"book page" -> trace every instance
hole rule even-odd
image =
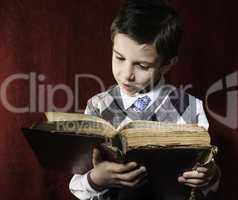
[[[139,121],[134,121],[127,124],[121,131],[121,135],[126,138],[127,146],[129,148],[151,146],[159,146],[163,147],[168,146],[172,146],[176,147],[181,146],[206,146],[210,145],[210,138],[208,132],[204,128],[196,126],[198,124],[182,124],[159,122],[137,120]]]
[[[94,133],[102,135],[105,135],[110,137],[116,134],[116,130],[110,123],[106,121],[101,118],[94,116],[84,114],[76,113],[53,112],[46,112],[45,115],[47,118],[48,122],[59,122],[60,128],[65,127],[67,128],[63,131],[67,131],[67,129],[72,132],[73,131],[84,133]],[[61,125],[63,124],[64,126]]]
[[[192,130],[193,132],[195,128],[198,131],[205,131],[205,129],[201,127],[198,127],[197,124],[183,124],[169,123],[156,121],[140,120],[136,120],[130,122],[124,126],[118,131],[121,131],[127,129],[136,129],[134,128],[141,129],[162,129],[167,131],[171,130],[172,132],[174,129]]]
[[[93,121],[105,124],[105,125],[110,127],[111,129],[115,129],[110,123],[103,119],[102,118],[90,115],[77,113],[73,113],[55,112],[48,112],[44,113],[48,121]]]

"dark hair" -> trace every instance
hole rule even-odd
[[[146,43],[150,43],[155,45],[158,55],[162,57],[164,61],[165,61],[176,56],[182,33],[182,27],[181,23],[180,18],[173,8],[164,3],[159,0],[156,1],[152,0],[127,0],[122,6],[117,15],[113,21],[111,27],[111,36],[113,41],[116,33],[120,33],[127,34],[131,38],[141,44]]]

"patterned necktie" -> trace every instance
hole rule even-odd
[[[132,109],[137,112],[141,112],[147,107],[151,100],[149,96],[145,96],[141,98],[139,98],[137,99],[132,106]]]

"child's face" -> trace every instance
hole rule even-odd
[[[160,72],[159,59],[156,50],[154,46],[150,44],[140,44],[133,40],[128,37],[127,35],[123,34],[117,33],[114,38],[113,52],[112,61],[112,69],[114,77],[117,82],[119,86],[127,95],[132,96],[138,92],[148,87],[160,79]]]

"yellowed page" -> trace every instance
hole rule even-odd
[[[129,147],[136,147],[151,146],[149,145],[156,146],[210,146],[210,137],[207,131],[203,128],[196,125],[198,124],[184,124],[153,122],[155,121],[145,121],[139,120],[128,123],[121,131],[121,134],[126,137],[127,145]]]
[[[103,135],[112,136],[116,133],[116,129],[108,122],[98,117],[84,114],[76,113],[53,112],[46,112],[45,115],[46,116],[48,121],[51,122],[58,121],[56,122],[61,122],[61,125],[64,122],[68,122],[74,125],[73,127],[78,127],[79,131],[81,131],[81,133],[90,133],[90,132],[99,134],[100,133]]]
[[[205,129],[201,127],[196,126],[198,125],[196,124],[183,124],[169,123],[156,121],[138,120],[134,120],[136,121],[132,121],[127,124],[120,129],[121,131],[127,129],[139,128],[142,129],[153,129],[160,128],[173,130],[174,128],[177,129],[194,130],[195,127],[197,129],[195,130],[204,131]]]
[[[110,123],[103,119],[99,117],[94,116],[85,114],[75,113],[57,112],[48,112],[44,113],[47,118],[48,121],[93,121],[102,123],[112,128],[113,129],[115,129]]]

